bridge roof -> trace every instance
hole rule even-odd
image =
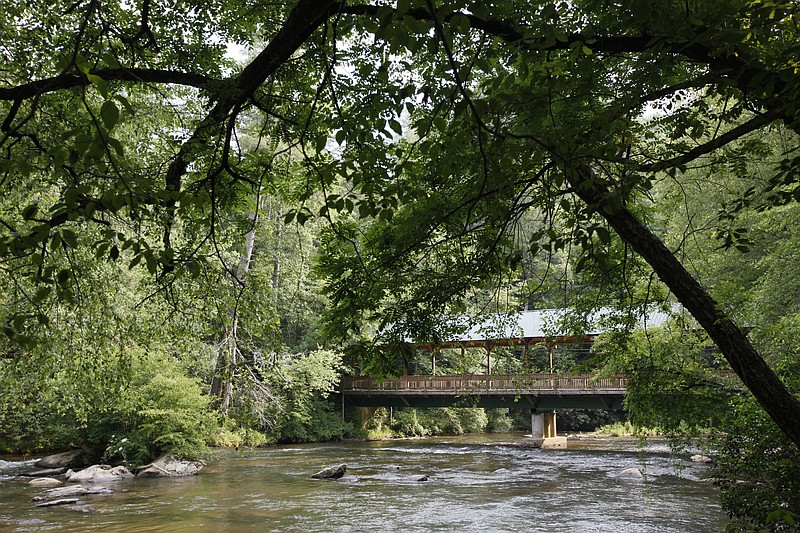
[[[572,336],[578,329],[584,336],[596,336],[607,330],[601,323],[611,315],[611,310],[602,310],[589,316],[583,327],[570,327],[570,317],[568,309],[547,309],[546,310],[524,311],[513,314],[498,314],[485,316],[460,334],[453,335],[448,341],[456,343],[510,339],[545,339]],[[640,327],[657,327],[663,325],[672,314],[661,311],[652,311],[638,317],[637,321]]]

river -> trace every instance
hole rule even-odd
[[[704,466],[692,463],[687,456],[674,457],[665,443],[653,440],[643,447],[633,440],[610,439],[570,441],[568,449],[546,451],[518,446],[521,435],[479,435],[412,440],[332,443],[273,447],[254,450],[218,450],[198,476],[172,479],[138,479],[110,484],[112,495],[84,497],[93,511],[79,512],[63,508],[35,508],[31,498],[41,490],[28,487],[26,478],[14,476],[24,465],[0,461],[0,532],[71,531],[197,533],[203,531],[231,533],[261,531],[336,532],[364,531],[471,532],[720,532],[724,519],[714,487],[701,479]],[[338,481],[313,480],[310,475],[324,466],[347,463],[348,477]],[[644,480],[623,479],[616,476],[626,468],[641,468]]]

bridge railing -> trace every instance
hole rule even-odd
[[[626,389],[627,384],[626,377],[619,375],[599,378],[589,374],[566,375],[548,374],[504,375],[490,375],[477,374],[469,375],[433,376],[413,375],[380,381],[365,377],[345,377],[342,381],[342,392],[353,392],[393,393],[402,392],[410,393],[439,392],[463,392],[482,390],[499,392],[500,391],[560,391],[589,392],[599,390],[610,390],[621,391]]]

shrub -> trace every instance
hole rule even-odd
[[[487,422],[485,430],[488,432],[497,433],[503,433],[512,431],[514,428],[514,421],[509,417],[509,408],[486,409]]]
[[[217,425],[210,411],[210,397],[203,392],[197,380],[185,376],[176,364],[156,354],[150,354],[143,357],[132,369],[132,378],[120,397],[108,408],[89,417],[86,430],[86,444],[103,449],[102,458],[107,461],[118,461],[132,465],[144,464],[161,454],[168,453],[183,458],[198,458],[207,455],[206,439]]]
[[[420,422],[418,415],[417,409],[410,408],[395,411],[394,420],[391,425],[392,430],[403,436],[423,437],[428,434],[426,430]]]

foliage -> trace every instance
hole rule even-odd
[[[340,373],[343,369],[342,354],[334,350],[319,349],[305,354],[297,354],[284,356],[279,370],[280,386],[286,402],[277,429],[278,440],[284,442],[309,442],[341,439],[352,430],[350,424],[342,420],[334,404],[326,399],[339,383]]]
[[[143,368],[135,370],[118,406],[98,416],[87,429],[90,434],[96,434],[100,442],[110,434],[110,438],[102,458],[110,461],[121,460],[127,464],[143,464],[163,453],[168,453],[185,458],[202,457],[206,452],[206,440],[215,425],[215,420],[209,409],[210,398],[203,393],[197,380],[184,376],[175,364],[156,355],[143,358],[142,362]],[[97,427],[102,428],[102,432],[98,434]]]
[[[638,426],[633,425],[630,421],[625,421],[601,426],[596,429],[596,434],[601,435],[606,435],[614,437],[647,436],[656,436],[661,435],[661,431],[657,429]]]
[[[236,448],[243,447],[259,447],[275,443],[274,437],[268,436],[263,433],[247,427],[237,427],[236,423],[230,418],[225,418],[217,430],[209,438],[209,445],[216,447],[231,447]]]
[[[730,400],[721,432],[710,443],[715,452],[714,471],[722,491],[723,503],[733,519],[727,528],[731,531],[792,531],[797,529],[800,506],[800,453],[779,430],[750,395],[743,394]],[[755,341],[764,345],[764,351],[785,381],[795,390],[800,390],[800,373],[796,362],[800,348],[795,333],[799,324],[796,313],[757,333]]]
[[[327,342],[360,342],[358,367],[384,377],[402,370],[402,353],[387,355],[377,347],[415,340],[438,342],[454,331],[448,316],[500,310],[524,304],[578,304],[583,315],[603,304],[638,310],[673,295],[696,317],[698,325],[625,339],[633,322],[622,314],[613,346],[630,349],[630,356],[608,362],[633,374],[631,413],[674,429],[686,423],[726,424],[720,405],[741,398],[743,391],[712,375],[703,328],[769,415],[796,446],[800,444],[800,401],[772,369],[782,366],[783,342],[751,344],[731,317],[764,332],[795,312],[796,224],[790,224],[799,198],[797,140],[800,123],[797,2],[754,0],[517,2],[480,3],[417,1],[344,3],[322,0],[247,5],[234,1],[167,3],[35,2],[3,2],[3,68],[0,74],[0,248],[4,382],[2,418],[21,428],[63,423],[84,426],[131,393],[126,382],[138,352],[174,355],[182,361],[159,386],[194,396],[186,411],[200,405],[188,375],[202,376],[221,392],[220,408],[241,417],[245,427],[285,427],[287,438],[310,438],[318,400],[308,390],[327,391],[328,377],[280,361],[280,354],[313,348],[317,316],[324,318]],[[281,225],[294,221],[326,225],[324,233],[301,239],[322,253],[316,263],[324,297],[307,278],[308,255],[281,282]],[[281,205],[266,217],[263,262],[246,283],[237,270],[247,227],[265,191]],[[167,447],[195,442],[182,413],[151,412],[141,403],[140,428]],[[252,43],[252,56],[240,66],[224,56],[226,42]],[[416,433],[420,420],[408,414],[407,429]],[[178,427],[190,433],[184,443],[173,432]],[[730,254],[754,251],[750,261]]]
[[[714,439],[711,445],[715,452],[714,472],[722,491],[723,506],[728,509],[732,520],[727,526],[727,531],[796,531],[800,512],[800,453],[776,427],[751,398],[739,399],[731,405],[732,413],[724,428],[725,432]]]
[[[499,432],[508,432],[514,429],[513,421],[508,415],[508,409],[485,409],[459,406],[455,407],[419,409],[415,408],[407,408],[393,409],[391,413],[384,408],[377,409],[367,421],[365,427],[368,438],[374,439],[396,437],[415,437],[449,435],[459,435],[467,433]]]
[[[400,410],[396,413],[391,425],[392,430],[397,434],[402,436],[417,437],[423,437],[428,435],[428,430],[420,423],[418,410],[414,408]]]
[[[711,344],[703,334],[691,329],[692,321],[687,324],[680,317],[677,321],[662,328],[655,328],[630,334],[611,333],[601,336],[592,348],[605,362],[607,371],[629,375],[629,389],[625,402],[631,421],[638,427],[657,427],[666,433],[685,434],[686,430],[713,427],[719,424],[724,413],[721,409],[727,399],[738,393],[730,374],[721,376],[718,371],[726,369],[718,354],[711,349]]]
[[[509,408],[497,408],[495,409],[488,409],[485,411],[487,418],[485,429],[485,431],[493,433],[506,433],[514,430],[514,422],[511,417],[509,417]]]

